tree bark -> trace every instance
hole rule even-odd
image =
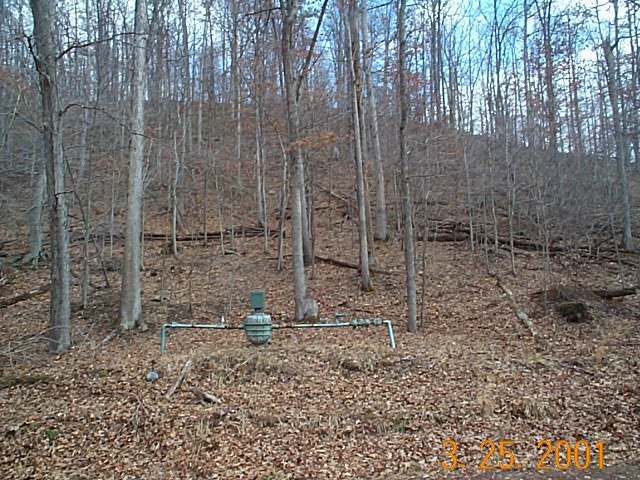
[[[20,264],[31,264],[37,268],[39,259],[42,252],[43,234],[42,215],[43,217],[43,204],[46,188],[46,167],[39,155],[34,155],[32,179],[32,194],[31,205],[29,211],[29,220],[28,251],[21,260]]]
[[[69,247],[67,195],[65,184],[65,166],[62,139],[62,125],[56,81],[57,77],[56,56],[54,52],[55,30],[54,29],[56,0],[31,0],[30,4],[34,22],[34,59],[39,78],[42,107],[42,125],[47,182],[51,248],[51,290],[49,332],[49,350],[54,353],[66,350],[71,344],[70,293],[70,258]]]
[[[361,112],[363,107],[361,94],[362,94],[360,71],[360,53],[357,23],[357,9],[356,0],[350,0],[348,7],[347,18],[345,22],[347,37],[347,47],[351,85],[352,105],[352,123],[354,134],[354,151],[356,167],[356,181],[358,204],[358,223],[359,233],[361,288],[365,291],[373,290],[369,268],[369,260],[367,230],[366,201],[363,161],[363,145],[361,117]]]
[[[558,138],[557,103],[554,83],[553,46],[551,42],[552,28],[552,23],[551,9],[553,4],[552,0],[545,0],[542,2],[538,1],[534,2],[537,9],[543,40],[544,70],[543,68],[544,86],[546,97],[544,104],[548,131],[548,148],[555,152],[559,149]]]
[[[384,171],[381,151],[377,109],[377,104],[374,90],[372,74],[372,63],[373,51],[369,44],[369,36],[366,0],[362,0],[361,9],[361,25],[363,41],[364,59],[364,75],[367,88],[367,94],[369,117],[371,132],[371,140],[373,145],[374,161],[374,166],[376,174],[376,221],[374,238],[377,240],[386,240],[388,235],[387,226],[386,199],[386,188]]]
[[[626,250],[635,251],[635,246],[632,231],[632,225],[628,183],[626,168],[626,157],[627,149],[626,147],[619,105],[619,96],[617,71],[614,59],[613,46],[608,39],[602,45],[606,62],[607,74],[607,85],[611,108],[614,132],[616,157],[616,162],[622,212],[623,246]]]
[[[299,6],[298,0],[282,0],[282,11],[283,22],[282,31],[282,54],[289,135],[289,150],[286,155],[291,167],[291,210],[292,232],[292,252],[294,287],[295,318],[298,322],[304,319],[305,301],[307,297],[307,293],[303,251],[302,195],[304,194],[304,178],[302,160],[297,144],[299,124],[298,100],[296,91],[293,29]]]
[[[135,13],[134,63],[133,93],[130,126],[131,137],[130,142],[127,211],[123,279],[122,286],[120,312],[120,329],[127,330],[139,326],[143,331],[147,328],[142,318],[140,269],[141,265],[142,205],[143,189],[144,119],[146,88],[146,68],[147,20],[146,0],[136,0]]]
[[[415,252],[411,193],[409,175],[409,164],[406,143],[406,133],[408,110],[408,106],[406,78],[406,41],[405,22],[406,0],[399,0],[398,17],[398,91],[400,115],[399,134],[402,192],[402,206],[404,222],[404,248],[406,275],[407,301],[407,331],[412,332],[417,332]]]

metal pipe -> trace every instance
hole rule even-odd
[[[341,328],[350,327],[355,328],[359,327],[380,326],[385,325],[389,338],[389,344],[391,349],[395,349],[396,345],[393,326],[390,320],[384,320],[376,318],[372,320],[366,319],[355,319],[350,322],[316,323],[310,324],[289,324],[281,325],[273,324],[270,328],[275,329],[313,328]],[[244,329],[244,325],[238,326],[230,326],[224,323],[224,317],[222,317],[220,324],[194,324],[173,322],[163,324],[161,328],[161,353],[164,353],[166,346],[167,329],[190,328],[228,330],[235,330]],[[340,317],[336,316],[336,319]]]
[[[339,328],[350,327],[355,328],[359,327],[380,326],[384,325],[386,327],[389,338],[389,344],[392,349],[396,349],[396,345],[393,326],[390,320],[384,320],[377,318],[372,320],[366,319],[355,319],[350,322],[317,323],[311,324],[296,324],[278,325],[276,324],[272,325],[272,329],[305,328]]]
[[[393,326],[390,320],[385,320],[382,322],[386,325],[389,338],[390,347],[395,350],[396,346],[395,338],[393,328]]]
[[[164,353],[166,344],[166,333],[168,329],[189,328],[214,329],[238,329],[242,327],[230,327],[224,323],[224,317],[221,318],[221,323],[217,324],[191,324],[174,322],[170,323],[166,323],[162,325],[161,330],[161,353]]]
[[[271,327],[275,329],[302,328],[321,328],[344,327],[355,327],[350,323],[317,323],[315,324],[294,324],[280,325],[275,324]]]

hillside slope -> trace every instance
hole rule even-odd
[[[0,309],[0,414],[4,420],[0,440],[0,473],[3,478],[127,478],[316,479],[563,478],[637,479],[640,441],[640,302],[636,294],[607,301],[588,294],[589,290],[620,287],[618,265],[564,256],[553,259],[551,280],[588,305],[588,321],[569,324],[550,303],[547,312],[533,293],[543,289],[544,264],[534,252],[516,251],[518,277],[505,274],[510,270],[507,251],[490,252],[490,269],[512,292],[519,307],[529,314],[540,335],[536,341],[516,315],[494,276],[487,275],[484,254],[471,254],[465,242],[431,242],[425,246],[425,298],[420,331],[415,336],[404,332],[405,295],[400,243],[376,244],[377,272],[372,294],[359,291],[358,271],[319,261],[308,273],[310,292],[319,301],[322,316],[344,311],[352,318],[384,317],[394,323],[398,349],[390,350],[385,329],[276,330],[269,346],[249,346],[240,331],[177,330],[169,336],[166,354],[160,355],[160,326],[164,322],[215,323],[222,313],[230,325],[240,325],[249,310],[248,295],[253,288],[267,291],[267,309],[281,325],[291,321],[293,309],[290,266],[278,273],[273,253],[263,254],[261,238],[238,238],[224,256],[217,243],[181,242],[180,258],[164,254],[162,242],[147,242],[143,283],[145,317],[151,328],[147,333],[132,333],[103,342],[117,324],[119,273],[109,272],[111,288],[99,288],[103,282],[96,272],[89,309],[76,309],[74,320],[75,346],[64,356],[52,358],[43,353],[48,310],[46,294]],[[320,219],[317,255],[357,264],[356,226],[327,208]],[[558,460],[535,447],[544,438],[555,448],[563,438],[573,447],[583,438],[592,449],[589,470],[563,475],[563,443]],[[47,282],[47,271],[13,270],[8,284],[1,287],[0,299]],[[499,441],[510,440],[519,468],[499,473],[481,470],[480,465],[497,466]],[[459,462],[467,468],[447,473],[440,462],[449,464],[447,438],[457,442]],[[193,363],[181,387],[170,399],[166,396],[188,359]],[[200,403],[191,388],[215,394],[222,403]],[[603,442],[603,470],[598,470],[597,442]],[[161,379],[148,383],[144,376],[154,369]],[[634,270],[628,268],[627,284],[633,283]],[[490,454],[489,439],[495,443],[496,453]]]

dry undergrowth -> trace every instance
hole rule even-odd
[[[4,309],[0,336],[0,411],[6,427],[0,434],[0,470],[3,478],[245,478],[250,479],[357,478],[365,480],[466,478],[459,471],[447,476],[439,463],[446,459],[442,443],[449,438],[459,443],[461,461],[470,465],[467,478],[478,477],[482,440],[513,439],[519,461],[532,468],[540,457],[534,447],[537,439],[605,441],[607,468],[637,460],[640,409],[639,302],[634,296],[613,302],[592,301],[589,321],[570,325],[553,311],[540,313],[528,295],[542,284],[539,271],[520,268],[521,275],[507,280],[521,308],[529,313],[548,346],[544,349],[534,343],[491,278],[484,276],[481,257],[473,257],[461,245],[429,245],[430,267],[423,326],[416,336],[403,332],[404,288],[401,275],[375,275],[373,293],[358,290],[357,272],[326,264],[317,265],[309,286],[324,315],[346,311],[360,318],[379,316],[393,320],[399,349],[391,352],[384,328],[274,331],[272,343],[261,347],[248,346],[241,332],[177,331],[171,337],[165,355],[159,356],[159,327],[165,321],[217,321],[212,309],[237,325],[248,312],[247,293],[254,288],[267,288],[267,310],[282,324],[291,320],[291,290],[289,272],[276,272],[272,258],[261,254],[257,239],[253,248],[237,243],[238,255],[217,257],[199,246],[183,247],[181,259],[161,258],[149,250],[145,265],[159,274],[145,277],[145,310],[151,329],[146,333],[131,332],[103,345],[117,318],[117,291],[97,290],[89,308],[74,318],[76,345],[64,356],[53,358],[42,353],[43,343],[38,335],[46,326],[46,296]],[[401,251],[390,243],[378,247],[379,268],[391,270],[402,262]],[[33,276],[46,276],[46,272],[16,272],[11,282],[15,288],[39,283]],[[168,400],[166,395],[189,357],[193,362],[181,388]],[[581,266],[580,278],[608,282],[597,268]],[[199,402],[190,389],[196,388],[221,398],[222,403]],[[153,369],[161,374],[156,382],[147,382],[144,376]],[[333,239],[348,246],[348,237]],[[537,478],[534,471],[521,478]]]

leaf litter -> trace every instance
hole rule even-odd
[[[394,479],[639,478],[640,404],[639,304],[636,297],[594,304],[589,322],[570,325],[552,312],[545,314],[528,296],[542,284],[539,270],[520,269],[520,276],[506,280],[521,308],[529,312],[546,345],[538,345],[514,314],[507,299],[484,270],[483,259],[466,253],[462,244],[428,244],[429,271],[421,329],[415,336],[404,332],[404,286],[402,278],[381,273],[374,275],[374,293],[360,292],[357,271],[318,262],[307,286],[326,317],[338,310],[359,318],[381,317],[393,321],[399,347],[392,352],[384,328],[317,330],[275,330],[270,345],[248,346],[241,331],[179,330],[170,334],[165,355],[159,355],[160,324],[172,321],[217,323],[221,314],[229,324],[238,326],[249,311],[248,292],[261,288],[267,292],[267,310],[278,324],[290,322],[293,309],[290,271],[276,272],[274,259],[260,252],[261,239],[237,240],[235,255],[222,256],[195,244],[183,246],[180,258],[163,258],[148,246],[144,265],[161,273],[143,278],[145,317],[151,328],[147,333],[127,333],[102,344],[117,323],[117,294],[96,290],[90,307],[74,317],[75,344],[67,354],[53,358],[43,353],[48,308],[45,297],[3,309],[0,337],[0,412],[4,421],[0,437],[0,471],[3,478],[99,478]],[[535,445],[540,439],[605,443],[605,469],[582,472],[539,471],[535,468],[542,455]],[[483,471],[478,468],[487,451],[482,440],[511,440],[522,471]],[[403,263],[400,245],[382,244],[376,250],[379,269],[392,271]],[[333,235],[332,244],[318,245],[324,256],[337,255],[333,244],[339,244],[341,258],[358,258],[347,231]],[[440,463],[448,460],[443,442],[454,439],[464,471],[446,472]],[[46,277],[45,271],[19,273],[14,287],[32,285]],[[188,358],[194,362],[179,389],[168,399],[167,394]],[[580,265],[584,279],[605,280],[597,265]],[[495,270],[508,271],[506,259],[495,258]],[[193,390],[213,395],[219,402],[202,400]],[[558,265],[553,276],[563,281],[568,275]],[[161,375],[151,383],[144,378],[152,369]],[[523,255],[521,268],[536,260]],[[15,342],[29,333],[29,342]]]

